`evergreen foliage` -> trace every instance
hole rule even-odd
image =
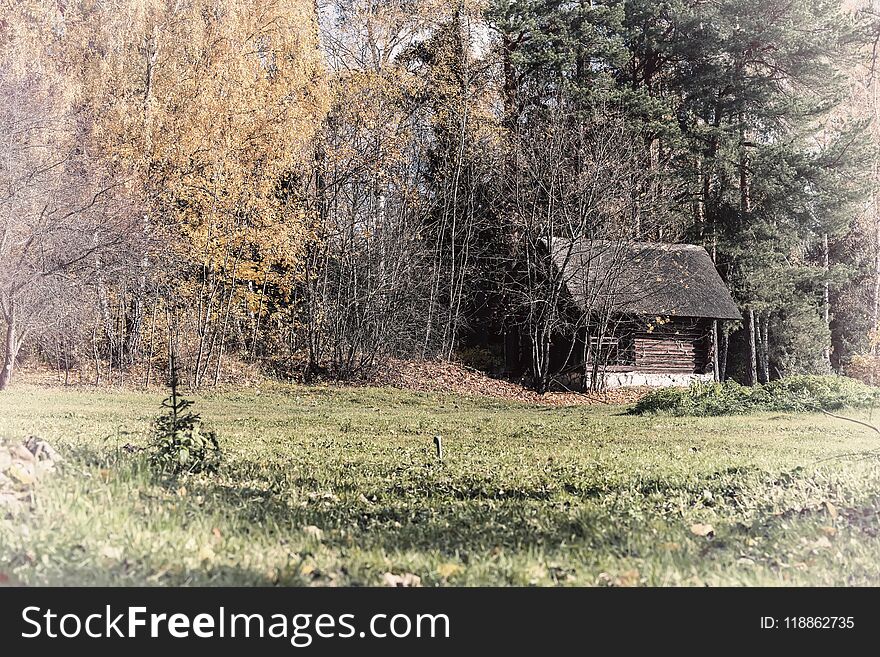
[[[615,238],[705,245],[745,316],[742,325],[720,327],[720,373],[747,383],[800,373],[845,372],[858,354],[876,356],[880,342],[880,92],[876,80],[880,20],[868,4],[823,0],[464,0],[446,4],[432,0],[233,0],[221,11],[210,1],[73,4],[60,14],[51,0],[11,4],[0,29],[0,131],[11,136],[0,153],[9,238],[0,242],[0,390],[9,385],[18,361],[32,356],[96,382],[128,383],[135,372],[149,389],[173,339],[179,346],[180,378],[194,389],[231,379],[242,362],[289,377],[370,378],[391,358],[449,358],[466,349],[540,350],[541,337],[527,336],[519,290],[525,269],[524,216],[545,216],[556,236],[600,239],[610,216],[617,216]],[[594,173],[611,170],[594,155],[605,147],[617,155],[614,183],[585,194]],[[546,380],[535,364],[524,375]]]
[[[177,371],[176,367],[172,369],[169,396],[162,401],[162,408],[167,411],[155,419],[153,431],[152,461],[160,471],[174,473],[215,472],[219,466],[222,455],[216,432],[203,428],[200,416],[191,410],[193,402],[180,395]]]
[[[488,10],[489,20],[501,35],[502,60],[510,61],[517,102],[507,124],[520,127],[561,103],[583,113],[601,107],[623,113],[634,132],[645,135],[644,166],[656,173],[657,185],[644,201],[645,213],[653,212],[658,200],[672,195],[677,212],[675,220],[663,224],[663,234],[644,234],[644,239],[689,242],[706,245],[744,313],[756,313],[759,379],[765,381],[783,374],[823,372],[845,360],[846,354],[865,350],[868,333],[844,306],[838,310],[851,321],[835,323],[836,303],[848,281],[857,280],[868,263],[845,254],[870,184],[866,174],[873,151],[865,117],[841,110],[849,101],[848,72],[864,44],[864,16],[844,13],[837,1],[726,0],[716,3],[692,3],[680,1],[610,0],[571,3],[525,0],[494,0]],[[731,360],[748,362],[748,354],[738,353]]]

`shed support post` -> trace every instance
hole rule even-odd
[[[721,379],[720,374],[719,345],[719,321],[717,320],[713,320],[712,331],[712,355],[713,365],[714,381],[719,383]]]

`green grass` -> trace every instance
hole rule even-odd
[[[415,573],[425,585],[573,585],[618,584],[669,585],[880,585],[880,462],[876,457],[844,456],[880,447],[880,436],[864,427],[816,414],[773,413],[713,418],[636,417],[611,407],[545,408],[502,403],[493,400],[376,389],[282,387],[197,395],[195,409],[219,432],[225,460],[220,473],[165,480],[152,475],[146,456],[118,449],[127,442],[145,446],[149,422],[158,411],[160,395],[20,386],[0,394],[0,437],[18,440],[34,433],[48,440],[66,459],[58,472],[37,484],[31,513],[0,520],[0,571],[26,584],[165,585],[381,585],[385,573]],[[438,464],[430,439],[443,434],[446,458]],[[695,536],[690,527],[697,523],[713,525],[713,537]],[[852,416],[868,420],[870,411],[849,411]]]

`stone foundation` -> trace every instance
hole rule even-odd
[[[714,378],[713,374],[661,373],[649,373],[634,371],[628,372],[609,372],[604,374],[604,387],[608,389],[639,386],[662,387],[686,387],[695,382],[712,382]]]

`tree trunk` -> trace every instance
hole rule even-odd
[[[95,260],[95,286],[99,313],[103,331],[103,335],[107,344],[108,363],[112,374],[112,369],[113,359],[116,352],[116,339],[109,296],[103,273],[103,264],[100,257],[96,255]],[[98,348],[100,354],[100,346]]]
[[[252,339],[250,358],[251,362],[256,362],[257,356],[257,345],[266,291],[268,280],[268,267],[264,275],[264,279],[260,294],[259,302]]]
[[[144,300],[146,280],[142,278],[138,284],[139,288],[132,297],[127,314],[124,318],[123,325],[125,336],[123,351],[126,364],[133,365],[141,360],[141,343],[143,328]]]
[[[740,209],[743,214],[747,214],[751,212],[751,193],[749,175],[749,157],[746,146],[746,136],[745,119],[742,113],[739,113],[740,133],[739,172],[740,200]]]
[[[549,364],[550,340],[547,331],[542,327],[534,327],[532,331],[532,361],[534,381],[534,386],[537,393],[544,395],[549,389],[549,377],[550,379]]]
[[[694,207],[694,225],[695,231],[701,241],[704,236],[706,217],[706,202],[708,195],[708,177],[705,172],[705,162],[703,157],[698,155],[696,159],[697,186],[700,191],[697,197]]]
[[[871,354],[877,356],[880,351],[880,199],[878,199],[878,181],[880,181],[880,159],[875,155],[872,164],[872,179],[873,185],[871,195],[871,207],[875,233],[874,274],[874,282],[872,310],[872,321],[870,337],[871,341]],[[878,95],[878,82],[876,74],[871,80],[871,105],[874,117],[874,128],[880,127],[880,95]],[[870,384],[874,385],[874,365],[871,366]],[[877,64],[877,50],[875,48],[872,66]]]
[[[712,348],[713,370],[714,381],[718,382],[722,381],[721,376],[719,357],[719,321],[714,319],[712,327]]]
[[[726,381],[726,374],[729,344],[729,336],[726,332],[722,332],[720,339],[721,343],[720,356],[719,371],[720,381]]]
[[[4,356],[2,370],[0,370],[0,390],[5,390],[11,381],[16,357],[17,357],[18,345],[16,337],[16,328],[14,310],[3,314],[6,323]]]
[[[755,313],[754,309],[750,309],[748,313],[749,319],[749,343],[750,351],[749,374],[749,379],[750,385],[754,385],[758,383],[757,370],[756,328]]]
[[[517,106],[517,94],[518,88],[516,70],[513,60],[517,45],[509,36],[505,35],[502,38],[501,54],[503,78],[502,89],[503,111],[503,124],[512,134],[517,124],[518,115]]]
[[[875,236],[874,271],[874,281],[871,314],[871,325],[869,334],[871,355],[875,357],[880,353],[880,207],[877,200],[877,194],[876,189],[872,194],[872,202]],[[875,363],[871,362],[869,381],[869,385],[875,385]],[[875,174],[875,181],[877,176],[877,166],[876,161],[874,166]]]
[[[236,291],[237,279],[237,271],[241,250],[240,246],[233,267],[231,284],[226,306],[225,315],[222,323],[217,360],[214,373],[213,382],[214,387],[218,385],[222,369],[222,363],[229,319],[232,306]]]
[[[830,267],[830,259],[828,233],[823,234],[823,270],[825,278],[823,285],[823,319],[830,338],[830,333],[831,329],[830,324],[830,285],[828,278]],[[827,343],[823,350],[823,359],[830,370],[831,367],[831,345]]]
[[[57,338],[55,346],[56,365],[57,380],[60,382],[62,378],[61,374],[62,370],[62,357],[63,341],[61,338]]]
[[[505,139],[503,161],[503,175],[502,179],[510,181],[515,180],[516,160],[516,138],[519,115],[519,80],[514,59],[519,44],[508,35],[503,35],[501,43],[502,77],[502,92],[503,114],[502,124],[505,132]]]
[[[96,324],[93,328],[92,335],[92,346],[95,369],[95,382],[94,384],[96,387],[100,385],[101,373],[99,348],[98,343],[98,324],[100,320],[96,320]]]
[[[153,304],[151,320],[151,327],[148,351],[147,360],[147,369],[145,378],[144,389],[148,389],[149,388],[152,371],[154,353],[154,349],[156,325],[156,319],[159,297],[159,285],[157,282]]]
[[[65,371],[64,376],[64,385],[69,386],[70,365],[69,354],[69,344],[66,340],[63,341],[64,353],[63,351],[64,367]]]
[[[770,312],[765,312],[758,316],[758,331],[760,346],[760,350],[759,354],[760,362],[761,382],[768,383],[770,379],[769,360],[769,328]]]
[[[880,209],[875,198],[872,205],[875,209],[874,219],[875,223],[875,239],[874,278],[873,301],[872,305],[871,346],[871,351],[874,356],[878,355],[878,349],[880,349],[880,340],[878,334],[880,330]]]

